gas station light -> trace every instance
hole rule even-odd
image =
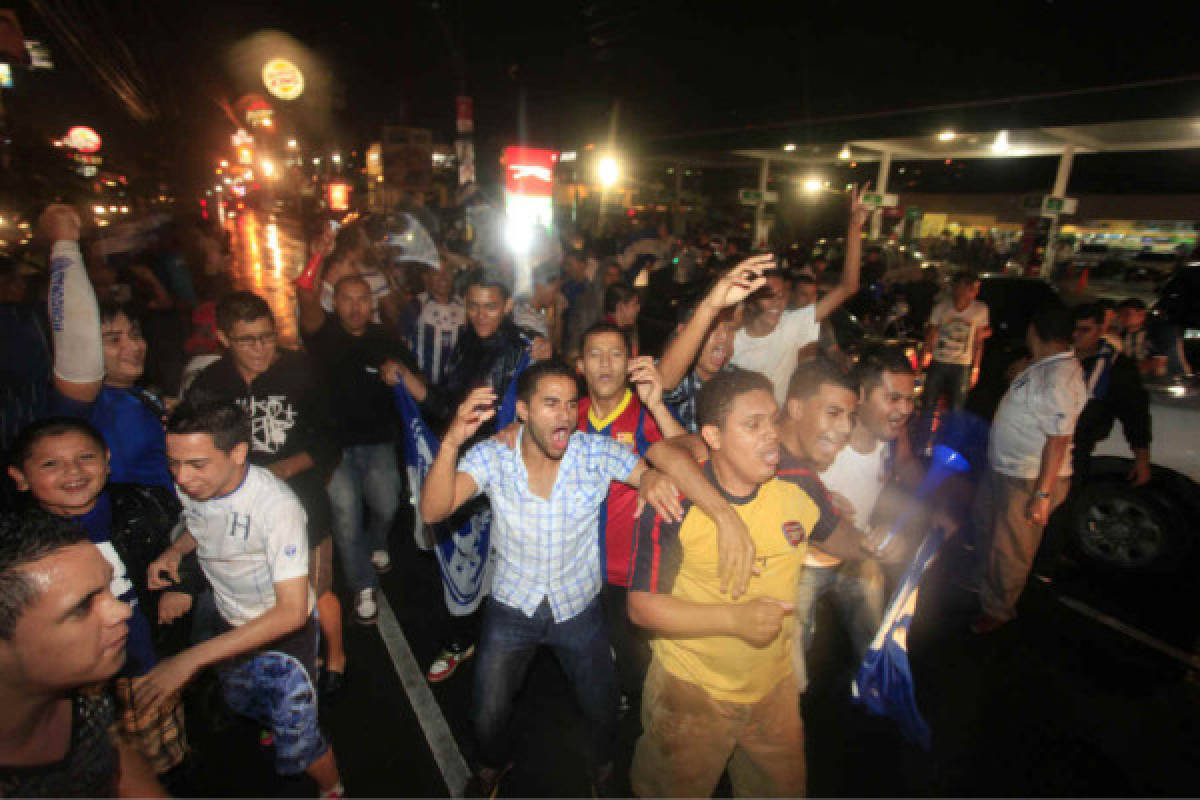
[[[597,166],[597,175],[601,184],[605,189],[610,188],[616,184],[619,178],[620,170],[617,160],[609,155],[600,159]]]

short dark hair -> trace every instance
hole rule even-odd
[[[967,269],[963,269],[954,273],[952,280],[952,285],[972,285],[980,280],[978,273],[973,270]]]
[[[40,593],[40,589],[24,570],[26,566],[48,556],[61,549],[88,540],[87,534],[82,527],[64,518],[34,508],[20,513],[0,513],[0,640],[10,640],[19,619]]]
[[[798,365],[789,380],[786,399],[805,399],[816,394],[821,385],[831,385],[849,390],[857,394],[858,390],[858,383],[838,365],[826,357],[819,355]]]
[[[611,285],[605,290],[604,299],[604,312],[607,314],[615,313],[618,304],[627,302],[636,297],[637,293],[633,287],[623,282],[618,282]]]
[[[761,373],[738,368],[721,372],[705,383],[699,392],[696,401],[696,420],[698,427],[712,425],[719,428],[723,427],[737,397],[756,390],[763,390],[774,396],[773,386],[768,378]]]
[[[43,439],[68,433],[79,433],[89,438],[103,449],[107,449],[107,445],[101,433],[87,421],[78,418],[58,416],[40,419],[28,424],[19,432],[10,449],[12,466],[22,470],[25,463],[31,458],[34,447]]]
[[[141,316],[138,310],[130,303],[119,302],[114,300],[101,300],[98,304],[101,325],[111,323],[119,315],[125,315],[140,332],[141,326]]]
[[[609,333],[619,335],[624,344],[627,355],[631,353],[631,343],[627,332],[611,322],[602,320],[593,324],[584,331],[580,339],[580,348],[581,354],[584,349],[587,341],[589,337]]]
[[[1102,326],[1106,310],[1099,302],[1090,302],[1077,305],[1071,310],[1072,321],[1091,320]]]
[[[884,372],[905,375],[915,375],[915,371],[902,347],[895,345],[880,345],[865,350],[860,356],[851,374],[851,379],[858,384],[864,395],[869,394],[877,386],[882,384]]]
[[[1038,338],[1044,342],[1071,343],[1073,332],[1073,319],[1065,305],[1055,303],[1043,305],[1034,312],[1030,322]]]
[[[576,373],[564,362],[557,358],[552,358],[531,364],[520,373],[517,382],[517,391],[519,399],[527,403],[531,400],[541,380],[547,377],[562,377],[570,379],[574,383],[576,379]]]
[[[215,314],[218,329],[227,334],[231,332],[234,324],[240,322],[250,322],[265,317],[271,320],[273,326],[275,322],[271,309],[264,299],[255,293],[247,291],[236,291],[224,297],[217,303]]]
[[[360,274],[356,273],[352,273],[339,278],[333,287],[333,293],[336,296],[342,287],[356,282],[361,284],[371,291],[370,283]]]
[[[511,296],[511,289],[506,280],[497,272],[487,269],[477,268],[469,274],[464,287],[464,297],[471,288],[476,286],[485,289],[495,289],[499,290],[504,300],[508,300]]]
[[[205,433],[212,436],[215,447],[228,454],[238,444],[251,442],[250,422],[244,410],[233,401],[211,399],[203,396],[186,400],[178,406],[168,419],[166,426],[166,434],[184,434]]]

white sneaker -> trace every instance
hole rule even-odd
[[[366,625],[375,624],[377,616],[378,609],[375,597],[375,590],[370,588],[359,591],[354,609],[355,616],[358,623]]]
[[[391,568],[391,563],[389,554],[387,550],[374,550],[371,555],[371,562],[378,575],[389,572]]]

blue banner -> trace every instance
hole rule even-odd
[[[907,636],[916,606],[921,578],[936,557],[946,537],[945,530],[937,526],[926,536],[905,573],[893,597],[877,633],[852,684],[852,695],[855,702],[865,705],[871,713],[892,718],[897,722],[905,738],[926,750],[930,749],[931,733],[918,708],[908,655]]]

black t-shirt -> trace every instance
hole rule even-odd
[[[115,720],[115,706],[107,694],[91,697],[78,694],[72,698],[72,725],[69,749],[62,759],[49,764],[17,767],[0,765],[0,797],[108,797],[115,796],[119,757],[109,731]]]
[[[362,335],[355,336],[346,331],[334,314],[327,314],[326,321],[317,332],[305,338],[305,344],[328,389],[333,422],[341,447],[390,442],[395,440],[397,415],[393,398],[393,389],[383,382],[379,370],[382,363],[389,359],[399,362],[416,375],[420,372],[412,352],[382,325],[371,323]]]

